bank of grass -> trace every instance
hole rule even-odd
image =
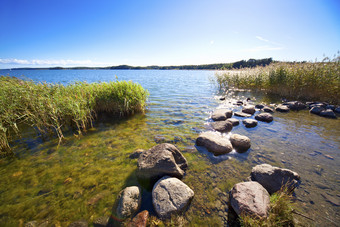
[[[335,104],[340,104],[339,93],[340,95],[340,63],[339,57],[334,60],[314,63],[309,62],[301,63],[288,63],[290,62],[273,63],[264,67],[258,67],[250,69],[243,69],[225,72],[225,73],[216,74],[217,81],[221,88],[226,89],[232,87],[243,89],[263,90],[269,93],[281,96],[283,98],[311,101],[323,101]]]
[[[20,125],[27,125],[32,127],[38,131],[42,136],[47,136],[56,135],[60,141],[63,139],[65,131],[72,130],[79,134],[92,126],[92,122],[96,119],[97,114],[104,113],[112,114],[114,116],[125,116],[130,115],[136,112],[141,112],[145,111],[146,101],[149,94],[141,85],[128,81],[123,81],[95,83],[78,82],[66,86],[61,84],[37,83],[7,76],[0,76],[0,155],[6,155],[11,153],[9,144],[14,135],[20,135]]]

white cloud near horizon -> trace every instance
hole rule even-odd
[[[58,60],[43,60],[35,59],[31,60],[23,59],[12,59],[14,58],[8,59],[4,59],[0,58],[0,64],[7,64],[26,65],[60,65],[64,66],[69,65],[80,65],[84,66],[93,65],[102,65],[105,63],[95,62],[94,62],[90,60],[72,60],[68,59],[66,60],[62,59]]]

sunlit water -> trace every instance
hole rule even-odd
[[[251,150],[243,154],[233,153],[216,158],[201,148],[195,148],[195,140],[200,132],[209,130],[209,116],[215,108],[225,106],[236,110],[241,109],[232,102],[252,97],[253,103],[264,101],[269,103],[279,101],[265,95],[246,92],[238,92],[230,93],[226,101],[218,101],[218,89],[212,82],[214,71],[110,70],[29,70],[27,71],[0,71],[0,75],[24,76],[33,80],[67,84],[74,81],[85,81],[90,82],[108,81],[121,80],[131,80],[139,83],[150,92],[146,115],[137,115],[124,120],[110,119],[96,123],[94,128],[79,138],[70,134],[65,142],[58,147],[57,140],[42,141],[32,130],[26,130],[22,138],[12,143],[18,158],[0,160],[0,226],[18,226],[33,220],[64,226],[74,221],[85,219],[90,223],[99,217],[111,215],[113,206],[119,191],[125,187],[139,184],[135,175],[137,160],[129,158],[129,154],[138,149],[148,149],[160,141],[173,143],[182,151],[189,163],[189,168],[183,181],[195,191],[195,197],[185,216],[189,223],[203,225],[225,225],[227,217],[227,193],[234,184],[246,179],[255,165],[265,163],[294,170],[301,175],[302,183],[296,191],[296,196],[300,212],[316,221],[311,221],[302,217],[297,217],[300,222],[309,225],[335,226],[339,222],[340,180],[339,175],[340,121],[311,115],[306,111],[274,114],[274,121],[268,124],[260,122],[256,128],[248,129],[241,124],[235,127],[231,132],[248,136],[252,142]],[[144,191],[143,208],[151,209],[148,191]]]

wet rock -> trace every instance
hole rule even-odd
[[[109,191],[103,191],[99,193],[94,196],[88,200],[87,205],[91,205],[92,206],[96,205],[99,201],[107,195],[111,194],[110,193]]]
[[[255,107],[251,105],[250,105],[243,107],[242,112],[245,113],[252,115],[255,113]]]
[[[264,105],[262,104],[259,104],[255,105],[255,108],[258,109],[263,109],[264,107]]]
[[[100,217],[94,220],[93,222],[93,226],[96,227],[104,227],[108,226],[110,217],[108,216],[104,216]]]
[[[272,121],[273,121],[273,116],[269,113],[261,113],[257,115],[256,114],[255,119],[259,121],[268,122],[268,123]]]
[[[337,198],[332,196],[325,193],[321,193],[321,194],[325,199],[325,200],[335,206],[340,206],[340,200]]]
[[[227,99],[226,98],[222,96],[222,97],[219,98],[219,100],[223,101],[223,100]]]
[[[243,101],[240,100],[236,102],[236,105],[240,106],[244,104]]]
[[[245,126],[245,127],[250,128],[256,127],[258,123],[257,120],[251,119],[246,119],[242,121]]]
[[[232,116],[232,110],[226,109],[218,109],[214,111],[211,117],[214,121],[223,121]]]
[[[309,112],[313,114],[320,115],[321,111],[325,110],[324,109],[323,107],[315,106],[311,108]]]
[[[333,112],[335,110],[335,106],[333,105],[328,105],[324,108],[329,109],[331,109]]]
[[[340,106],[339,106],[335,108],[334,111],[336,113],[340,113]]]
[[[230,121],[226,120],[227,121],[220,121],[212,122],[212,124],[211,124],[214,130],[221,132],[230,132],[232,130],[233,126],[233,125]]]
[[[234,114],[235,116],[244,117],[252,117],[250,116],[252,115],[241,112],[235,112]]]
[[[327,155],[325,154],[324,156],[329,159],[334,160],[334,157],[333,157],[329,155]]]
[[[281,104],[277,106],[275,110],[279,112],[289,112],[290,109],[288,109],[290,108],[284,105],[281,105]]]
[[[155,210],[157,214],[160,218],[165,219],[170,218],[172,214],[177,214],[184,211],[186,207],[190,204],[191,201],[194,196],[194,192],[184,183],[178,179],[165,176],[158,181],[154,186],[152,192],[152,202]]]
[[[149,216],[149,212],[146,210],[143,211],[139,213],[133,218],[131,222],[127,224],[127,227],[146,227],[148,220]]]
[[[146,150],[143,149],[138,149],[136,150],[132,153],[129,155],[130,160],[131,159],[135,159],[139,158],[140,154]]]
[[[234,134],[230,136],[230,140],[233,147],[237,152],[242,153],[246,152],[251,146],[251,142],[249,138],[246,136],[241,135],[237,134]]]
[[[235,118],[230,118],[226,120],[230,122],[231,122],[233,126],[235,126],[239,125],[239,120]]]
[[[332,118],[335,119],[336,117],[335,113],[330,109],[325,109],[327,110],[324,110],[320,112],[320,116],[328,118]]]
[[[137,167],[138,166],[137,176],[142,179],[150,179],[153,181],[155,181],[162,177],[166,175],[182,178],[187,167],[187,161],[180,151],[173,145],[168,143],[164,143],[155,146],[148,150],[143,152],[138,159]]]
[[[290,110],[302,110],[307,108],[307,107],[304,103],[297,101],[290,101],[292,102],[287,102],[282,105],[287,105]]]
[[[263,111],[268,113],[272,113],[275,111],[271,108],[269,107],[265,107],[264,106]]]
[[[298,186],[300,182],[300,177],[296,172],[290,171],[292,170],[282,168],[274,167],[268,164],[262,164],[256,166],[252,168],[251,175],[251,179],[258,182],[271,194],[276,192],[280,190],[281,188],[286,187],[290,190],[294,190],[294,188]]]
[[[82,220],[74,222],[67,226],[70,227],[88,227],[88,225],[87,221]]]
[[[262,185],[257,182],[251,181],[247,182],[244,182],[234,185],[230,192],[230,201],[231,205],[235,212],[239,215],[244,213],[249,215],[261,217],[266,217],[269,209],[270,200],[270,196],[266,190]]]
[[[204,132],[200,134],[195,143],[199,146],[204,146],[207,150],[215,155],[220,155],[228,153],[232,151],[232,145],[230,141],[221,135],[220,134],[208,131],[209,132]]]
[[[126,188],[119,193],[118,200],[118,204],[116,212],[118,218],[123,219],[127,218],[131,216],[135,213],[137,212],[140,207],[141,203],[141,191],[139,187],[135,186],[131,186]]]

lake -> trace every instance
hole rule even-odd
[[[227,217],[227,200],[228,192],[234,184],[246,179],[255,165],[265,163],[290,169],[300,174],[302,181],[300,187],[295,190],[299,211],[315,220],[314,222],[297,215],[299,221],[308,225],[336,226],[340,221],[339,213],[340,197],[339,156],[340,140],[340,121],[336,119],[328,119],[309,114],[307,110],[295,112],[273,114],[275,120],[270,123],[259,122],[258,126],[250,129],[240,125],[233,128],[232,132],[248,136],[251,140],[252,146],[246,153],[240,154],[233,152],[224,156],[215,157],[203,149],[195,147],[195,141],[200,132],[210,129],[210,116],[213,110],[222,106],[238,111],[241,107],[232,104],[239,100],[245,100],[250,97],[250,103],[279,103],[280,99],[263,94],[246,91],[237,91],[229,92],[225,101],[220,101],[218,88],[213,81],[216,71],[150,70],[0,70],[0,74],[21,77],[39,82],[68,84],[76,81],[99,82],[121,80],[131,80],[140,84],[150,92],[146,115],[138,115],[122,120],[108,118],[96,123],[93,128],[80,137],[69,134],[64,143],[58,146],[57,138],[44,141],[32,130],[27,129],[12,145],[16,154],[16,158],[0,160],[0,226],[17,226],[31,221],[35,221],[64,226],[74,221],[85,219],[89,224],[99,217],[109,215],[119,192],[127,186],[137,185],[136,174],[137,160],[128,158],[130,154],[137,149],[148,149],[160,142],[170,142],[177,146],[188,160],[189,168],[183,180],[196,194],[184,218],[192,225],[226,225]],[[153,213],[148,191],[144,190],[144,207]]]

